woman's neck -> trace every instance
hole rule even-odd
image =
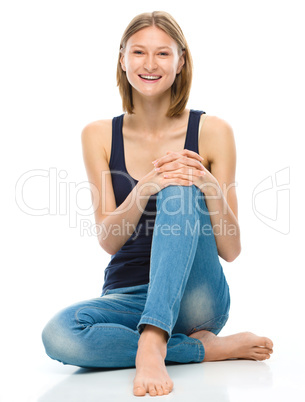
[[[133,128],[137,129],[143,133],[152,135],[156,134],[157,135],[169,128],[173,120],[174,119],[166,116],[168,109],[170,105],[170,90],[167,94],[163,94],[162,97],[151,99],[153,98],[145,98],[136,93],[133,94],[134,114],[128,116],[129,121]]]

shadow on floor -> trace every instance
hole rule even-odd
[[[245,389],[245,397],[250,388],[272,388],[272,373],[268,365],[262,362],[242,360],[231,361],[215,362],[194,364],[172,365],[167,366],[168,371],[174,383],[174,390],[170,395],[156,398],[170,399],[174,397],[176,401],[185,401],[191,398],[195,401],[220,402],[234,402],[230,397],[230,388]],[[135,375],[135,368],[126,369],[80,369],[66,379],[56,385],[39,398],[37,402],[82,402],[119,401],[140,400],[132,394],[133,379]]]

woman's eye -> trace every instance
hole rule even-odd
[[[162,56],[166,56],[169,54],[165,52],[163,52],[158,53]]]
[[[142,51],[136,50],[138,51],[134,51],[135,54],[142,54]]]

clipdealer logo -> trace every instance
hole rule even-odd
[[[22,174],[16,182],[15,191],[15,201],[20,210],[26,214],[33,216],[55,215],[68,216],[69,220],[69,227],[73,228],[77,227],[78,215],[83,216],[92,215],[98,206],[91,203],[87,208],[81,207],[82,201],[84,198],[84,190],[98,195],[98,190],[93,185],[90,189],[89,183],[85,181],[78,183],[66,180],[68,176],[67,171],[63,170],[57,171],[57,168],[53,167],[47,169],[36,169],[30,170]]]
[[[78,183],[67,180],[68,175],[67,171],[52,167],[48,169],[33,169],[22,174],[16,182],[15,191],[15,201],[20,210],[24,213],[33,216],[57,215],[69,217],[69,227],[74,228],[80,227],[81,235],[96,235],[100,229],[93,221],[92,216],[100,205],[100,198],[98,189],[92,183],[85,181]],[[287,235],[290,231],[290,168],[286,167],[265,178],[256,185],[252,193],[252,209],[256,217],[267,226],[280,233]],[[124,176],[124,180],[130,181],[131,189],[134,184],[125,172],[116,171],[111,173]],[[105,189],[102,193],[102,213],[106,215],[112,213],[105,210]],[[117,212],[119,214],[129,209],[132,205]],[[106,174],[110,176],[110,172],[103,172],[103,182]],[[136,201],[134,197],[130,204]],[[181,209],[175,212],[181,213]],[[171,211],[165,211],[170,215]],[[133,235],[138,236],[137,232]]]
[[[278,232],[287,235],[290,231],[290,168],[286,167],[265,178],[254,188],[252,196],[252,208],[255,215],[259,220],[269,227]]]

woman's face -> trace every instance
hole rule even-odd
[[[127,78],[133,89],[145,96],[158,96],[170,89],[177,75],[181,70],[184,63],[184,55],[179,56],[178,51],[178,46],[175,40],[158,27],[153,26],[144,28],[137,32],[128,39],[125,50],[120,59],[122,68],[126,73]]]

